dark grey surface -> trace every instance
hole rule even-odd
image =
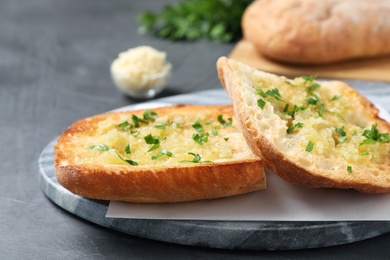
[[[0,5],[0,141],[0,177],[0,253],[1,259],[41,259],[170,258],[227,258],[248,259],[261,257],[271,259],[300,259],[304,258],[319,259],[339,258],[346,259],[387,259],[390,255],[390,233],[363,241],[339,246],[315,249],[282,251],[248,251],[224,250],[185,246],[145,239],[120,233],[94,224],[68,213],[51,202],[40,189],[38,174],[38,157],[45,145],[76,119],[137,102],[124,96],[112,86],[108,68],[118,52],[140,45],[148,45],[166,51],[174,69],[171,84],[159,97],[220,87],[215,70],[215,61],[219,56],[228,54],[235,45],[211,43],[203,41],[194,43],[173,43],[137,34],[137,26],[134,20],[136,14],[142,10],[157,10],[168,1],[123,1],[83,0],[79,1],[39,0],[24,1],[20,0],[1,0]],[[383,84],[383,88],[375,91],[384,104],[390,101],[383,93],[389,93],[390,84]]]

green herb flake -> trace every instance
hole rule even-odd
[[[131,131],[131,136],[132,134],[135,138],[136,137],[141,133],[138,131]]]
[[[139,126],[140,128],[140,123],[148,124],[149,122],[147,120],[140,118],[135,115],[132,115],[132,119],[134,124],[134,127],[138,128]]]
[[[311,75],[309,76],[303,76],[300,78],[304,79],[305,82],[310,82],[314,81],[317,77],[317,75]]]
[[[219,135],[218,134],[218,130],[214,127],[213,129],[212,127],[212,134],[215,136]]]
[[[224,138],[225,141],[228,141],[230,139],[228,138]]]
[[[268,97],[267,96],[265,92],[261,89],[257,89],[257,94],[264,98]]]
[[[344,127],[338,128],[339,127],[335,127],[335,131],[342,136],[337,139],[338,141],[338,142],[342,143],[345,142],[346,138],[347,140],[347,135],[344,129]]]
[[[260,99],[258,99],[257,102],[258,107],[261,107],[259,108],[264,109],[266,102],[264,100]]]
[[[368,155],[370,154],[370,153],[366,151],[364,152],[362,152],[361,155],[365,155],[363,156]]]
[[[318,96],[314,95],[313,96],[306,98],[305,101],[306,101],[310,104],[312,105],[316,105],[318,101],[319,101]]]
[[[373,124],[370,130],[365,130],[362,135],[367,138],[360,143],[360,145],[367,144],[373,144],[378,142],[381,143],[389,143],[390,141],[390,135],[387,133],[379,133],[379,131],[377,128],[377,123]]]
[[[201,158],[199,154],[195,154],[195,153],[190,152],[187,154],[194,156],[194,157],[192,161],[192,162],[197,163],[199,163],[201,160]]]
[[[303,127],[303,123],[298,123],[292,126],[287,129],[287,134],[290,134],[295,130]]]
[[[289,105],[288,102],[285,106],[283,111],[282,112],[286,114],[292,116],[290,117],[294,117],[296,112],[303,110],[305,110],[309,107],[303,105],[301,106],[294,105],[294,106],[292,110],[289,110]]]
[[[145,121],[152,120],[150,121],[154,121],[156,120],[158,116],[154,111],[150,110],[145,110],[143,114],[143,118]]]
[[[200,119],[198,119],[193,125],[192,123],[192,127],[198,132],[202,132],[204,131],[203,128],[202,124],[200,123]]]
[[[128,121],[125,121],[117,125],[117,127],[124,131],[129,131],[132,127],[133,129],[133,125],[131,125]]]
[[[194,135],[193,133],[192,139],[200,145],[204,145],[208,140],[209,134],[207,133],[203,134],[195,133]]]
[[[305,150],[308,152],[312,152],[312,151],[314,147],[314,143],[310,141],[309,141],[307,145]]]
[[[233,119],[232,118],[228,118],[228,122],[224,120],[222,115],[218,115],[217,118],[220,123],[224,126],[228,127],[232,126]]]
[[[352,166],[347,166],[347,171],[348,173],[352,173]]]
[[[283,101],[283,100],[280,94],[278,89],[276,88],[275,88],[271,90],[267,90],[266,93],[267,95],[272,97],[279,101]]]
[[[152,160],[155,160],[165,155],[169,157],[172,157],[173,154],[169,151],[165,149],[163,149],[156,155],[151,157]]]
[[[286,80],[285,83],[291,86],[296,87],[296,85],[292,84],[290,81]]]
[[[193,156],[193,159],[191,160],[183,160],[179,162],[183,162],[196,163],[212,163],[212,161],[201,161],[201,158],[199,154],[191,153],[193,152],[188,152],[188,154]]]
[[[130,155],[131,154],[130,145],[131,144],[127,144],[125,148],[125,154]]]
[[[116,153],[120,159],[124,161],[133,166],[138,166],[138,163],[135,161],[123,158],[118,152],[117,150]]]
[[[311,92],[319,88],[321,86],[317,83],[315,83],[313,84],[308,87],[309,92]]]
[[[338,96],[336,95],[332,97],[331,101],[335,101],[341,98],[342,96],[343,95]]]
[[[145,135],[144,139],[147,144],[153,144],[153,145],[148,151],[148,152],[156,150],[158,147],[159,149],[160,144],[160,140],[165,138],[162,138],[157,136],[153,136],[150,134],[146,136]]]
[[[90,149],[100,151],[106,151],[110,150],[110,147],[104,144],[99,144],[101,145],[93,145],[89,147]]]
[[[155,125],[154,128],[161,129],[162,129],[162,130],[166,128],[166,125],[164,124],[160,124],[162,125]]]

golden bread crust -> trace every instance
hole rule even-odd
[[[390,34],[390,2],[386,0],[327,0],[323,1],[311,0],[257,0],[250,5],[243,14],[242,25],[244,38],[253,43],[257,50],[265,56],[278,61],[293,63],[321,64],[337,62],[352,59],[369,57],[390,54],[390,42],[388,38]]]
[[[157,203],[178,202],[209,199],[232,196],[266,188],[266,181],[261,159],[253,154],[250,150],[247,156],[222,160],[211,163],[173,163],[165,165],[140,165],[136,166],[113,164],[97,161],[90,163],[79,163],[79,157],[87,156],[77,152],[86,140],[97,133],[99,123],[109,118],[119,123],[121,117],[131,115],[142,116],[144,110],[116,112],[99,115],[77,121],[61,134],[55,147],[55,162],[56,176],[60,184],[75,194],[90,198],[106,200],[116,200],[140,203]],[[233,116],[232,106],[213,106],[178,105],[153,109],[159,116],[189,114],[201,114],[216,115]],[[245,142],[243,138],[240,142]]]
[[[263,128],[264,122],[268,122],[271,114],[266,114],[265,109],[261,112],[256,112],[262,110],[251,100],[257,93],[252,89],[255,84],[252,78],[260,78],[266,82],[277,85],[278,81],[286,82],[286,78],[258,71],[244,64],[222,57],[217,61],[218,74],[224,87],[232,100],[236,115],[242,127],[243,134],[249,146],[255,154],[262,157],[265,166],[287,181],[303,186],[315,188],[331,188],[354,189],[364,193],[390,193],[390,143],[382,144],[383,150],[383,160],[379,163],[364,164],[358,162],[348,162],[344,159],[333,155],[324,156],[305,151],[305,147],[296,146],[295,139],[286,137],[284,125],[279,125],[274,118],[270,124]],[[365,98],[351,87],[342,82],[336,81],[320,85],[324,88],[328,86],[330,91],[334,91],[335,95],[342,93],[349,98],[346,102],[353,104],[351,113],[356,115],[359,124],[367,126],[376,124],[382,133],[390,133],[390,124],[384,120],[378,117],[378,109]],[[352,173],[347,172],[348,167],[351,167]]]

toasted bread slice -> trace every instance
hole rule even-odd
[[[379,118],[377,108],[350,86],[340,81],[319,82],[313,77],[302,77],[290,79],[263,72],[233,60],[222,57],[217,62],[219,77],[233,103],[236,115],[242,127],[243,133],[248,144],[255,154],[262,157],[266,166],[287,181],[304,186],[317,188],[321,187],[334,188],[355,189],[364,193],[390,193],[390,127],[389,123]]]
[[[77,121],[61,134],[55,147],[55,162],[56,176],[60,184],[73,193],[90,198],[106,200],[116,200],[143,203],[158,203],[190,201],[226,197],[266,188],[266,184],[264,170],[261,159],[255,155],[246,144],[233,113],[232,106],[214,106],[176,105],[146,110],[115,112],[99,115]]]

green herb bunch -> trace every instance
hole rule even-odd
[[[243,13],[246,8],[253,0],[183,0],[179,2],[167,5],[159,12],[155,13],[148,11],[143,12],[137,17],[137,21],[141,24],[139,31],[142,33],[152,33],[158,37],[168,39],[173,41],[180,40],[192,41],[202,39],[207,39],[220,42],[230,42],[238,39],[242,36],[241,25],[241,20]]]

